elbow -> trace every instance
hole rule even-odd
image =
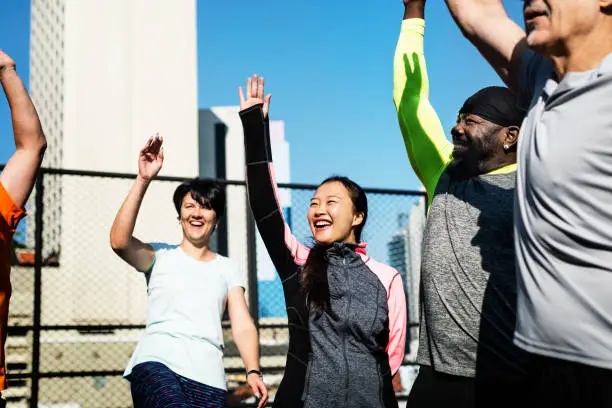
[[[450,13],[465,38],[470,39],[474,36],[475,32],[474,28],[475,24],[478,24],[480,16],[478,16],[476,12],[478,9],[479,5],[469,1],[446,0]]]
[[[256,334],[257,332],[255,325],[251,317],[249,315],[249,317],[245,319],[241,322],[237,328],[237,332],[243,334],[252,333]]]
[[[476,39],[477,34],[476,30],[474,26],[466,23],[462,24],[458,24],[458,27],[464,38],[471,42],[472,42]]]
[[[16,138],[16,142],[15,149],[24,152],[28,152],[29,155],[36,155],[42,159],[48,147],[46,138],[44,134],[41,130],[40,132],[34,132],[38,134],[34,137],[29,138],[25,141],[21,140],[21,138]]]
[[[119,254],[123,252],[125,249],[126,247],[127,246],[118,241],[115,241],[111,239],[110,245],[112,250],[117,254]]]
[[[463,13],[451,14],[456,22],[459,29],[464,38],[471,40],[475,34],[475,30],[474,26],[471,22],[471,18],[468,13],[462,12]]]
[[[38,155],[38,157],[39,155],[41,162],[43,158],[48,146],[47,143],[47,141],[44,135],[45,134],[43,134],[36,148]]]
[[[129,243],[129,240],[123,239],[125,238],[119,236],[119,234],[118,234],[113,231],[111,231],[110,238],[110,245],[112,249],[115,253],[120,253],[126,249]]]
[[[250,319],[245,319],[237,324],[232,326],[232,335],[234,339],[246,338],[254,335],[257,340],[257,331],[255,326],[253,320],[249,318]]]
[[[477,41],[488,25],[483,26],[483,22],[487,22],[501,18],[504,19],[508,18],[504,6],[500,0],[446,0],[448,6],[452,16],[463,35],[465,37],[472,42]]]
[[[48,146],[46,136],[42,128],[39,123],[39,125],[35,133],[36,133],[37,137],[33,139],[36,141],[33,143],[34,147],[38,151],[42,158]]]

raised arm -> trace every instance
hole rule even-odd
[[[518,90],[518,70],[523,55],[527,48],[524,31],[513,21],[509,18],[500,0],[445,0],[448,7],[453,17],[466,38],[472,42],[496,71],[504,82],[512,89]]]
[[[133,233],[138,213],[145,193],[151,181],[159,172],[163,163],[163,152],[162,145],[163,141],[161,137],[156,136],[149,139],[144,148],[139,153],[139,173],[135,181],[117,214],[110,232],[110,241],[112,249],[126,262],[139,271],[147,271],[152,265],[155,258],[155,251],[151,246],[134,237]]]
[[[19,207],[23,207],[32,190],[37,172],[41,164],[46,146],[46,139],[41,126],[38,115],[23,83],[17,73],[14,61],[4,52],[0,51],[0,81],[6,95],[11,112],[15,146],[15,152],[9,159],[0,176],[0,181],[14,203]]]
[[[425,187],[431,201],[432,196],[440,176],[447,165],[452,159],[453,145],[447,140],[441,123],[429,100],[429,86],[424,56],[423,42],[424,30],[424,14],[425,0],[404,0],[405,11],[394,59],[394,102],[396,107],[400,129],[402,133],[410,162],[415,172]]]
[[[294,274],[298,266],[304,263],[308,254],[307,248],[298,242],[285,222],[279,201],[273,167],[269,131],[269,124],[267,115],[270,99],[270,95],[264,99],[263,77],[258,79],[255,75],[253,80],[247,80],[247,96],[246,100],[240,87],[240,115],[244,132],[247,188],[250,206],[260,234],[271,258],[282,280]]]

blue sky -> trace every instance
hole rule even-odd
[[[226,1],[198,0],[198,94],[200,107],[236,105],[238,101],[236,88],[252,73],[265,75],[268,92],[272,93],[271,118],[285,120],[287,137],[291,147],[291,172],[293,182],[316,183],[332,174],[347,175],[366,187],[414,189],[420,186],[409,165],[397,123],[392,98],[392,67],[394,50],[403,13],[401,0],[382,1],[314,0],[307,2],[276,0],[257,2],[242,0]],[[496,75],[472,46],[462,37],[441,0],[431,0],[427,6],[426,54],[431,86],[431,99],[447,131],[452,126],[458,109],[466,98],[481,87],[501,83]],[[0,47],[16,60],[20,74],[27,82],[29,57],[29,1],[3,1],[0,17]],[[13,151],[10,117],[6,100],[0,100],[0,162],[4,163]],[[512,18],[520,22],[522,1],[503,1]]]

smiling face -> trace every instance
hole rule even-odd
[[[527,33],[527,42],[530,47],[541,52],[545,55],[566,55],[568,49],[582,45],[580,39],[585,37],[592,32],[599,22],[602,10],[598,0],[524,0],[523,14]]]
[[[467,169],[478,169],[479,163],[490,158],[498,152],[503,152],[502,144],[502,140],[498,135],[502,127],[492,123],[474,114],[459,114],[456,125],[452,128],[451,133],[454,147],[453,157],[457,165],[460,161]]]
[[[317,243],[323,245],[330,245],[335,242],[346,242],[356,244],[356,237],[355,230],[364,220],[364,214],[355,211],[355,206],[348,189],[339,181],[330,181],[319,186],[311,200],[307,216],[310,227],[314,238]]]
[[[187,193],[183,198],[181,206],[179,219],[183,232],[184,238],[194,244],[199,244],[208,243],[211,235],[217,223],[217,219],[216,212],[206,203],[202,204],[193,198],[191,193]]]

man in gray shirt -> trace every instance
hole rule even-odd
[[[405,12],[394,61],[394,96],[399,122],[411,164],[427,191],[430,205],[423,241],[421,272],[422,297],[420,341],[417,361],[421,367],[407,404],[411,408],[497,406],[501,402],[514,406],[521,406],[515,391],[526,379],[526,353],[513,344],[512,339],[515,326],[516,284],[513,239],[513,208],[516,173],[516,142],[525,112],[517,107],[515,95],[506,87],[486,87],[468,98],[460,109],[456,124],[451,131],[453,142],[449,142],[436,114],[428,100],[428,85],[423,46],[425,0],[404,0]]]
[[[515,245],[519,271],[517,322],[514,343],[537,356],[530,372],[532,389],[522,391],[538,393],[538,402],[547,406],[612,406],[612,297],[612,0],[526,0],[523,7],[527,34],[508,17],[499,0],[445,0],[463,32],[479,49],[506,82],[519,93],[521,102],[530,109],[522,127],[519,146],[515,214]]]

